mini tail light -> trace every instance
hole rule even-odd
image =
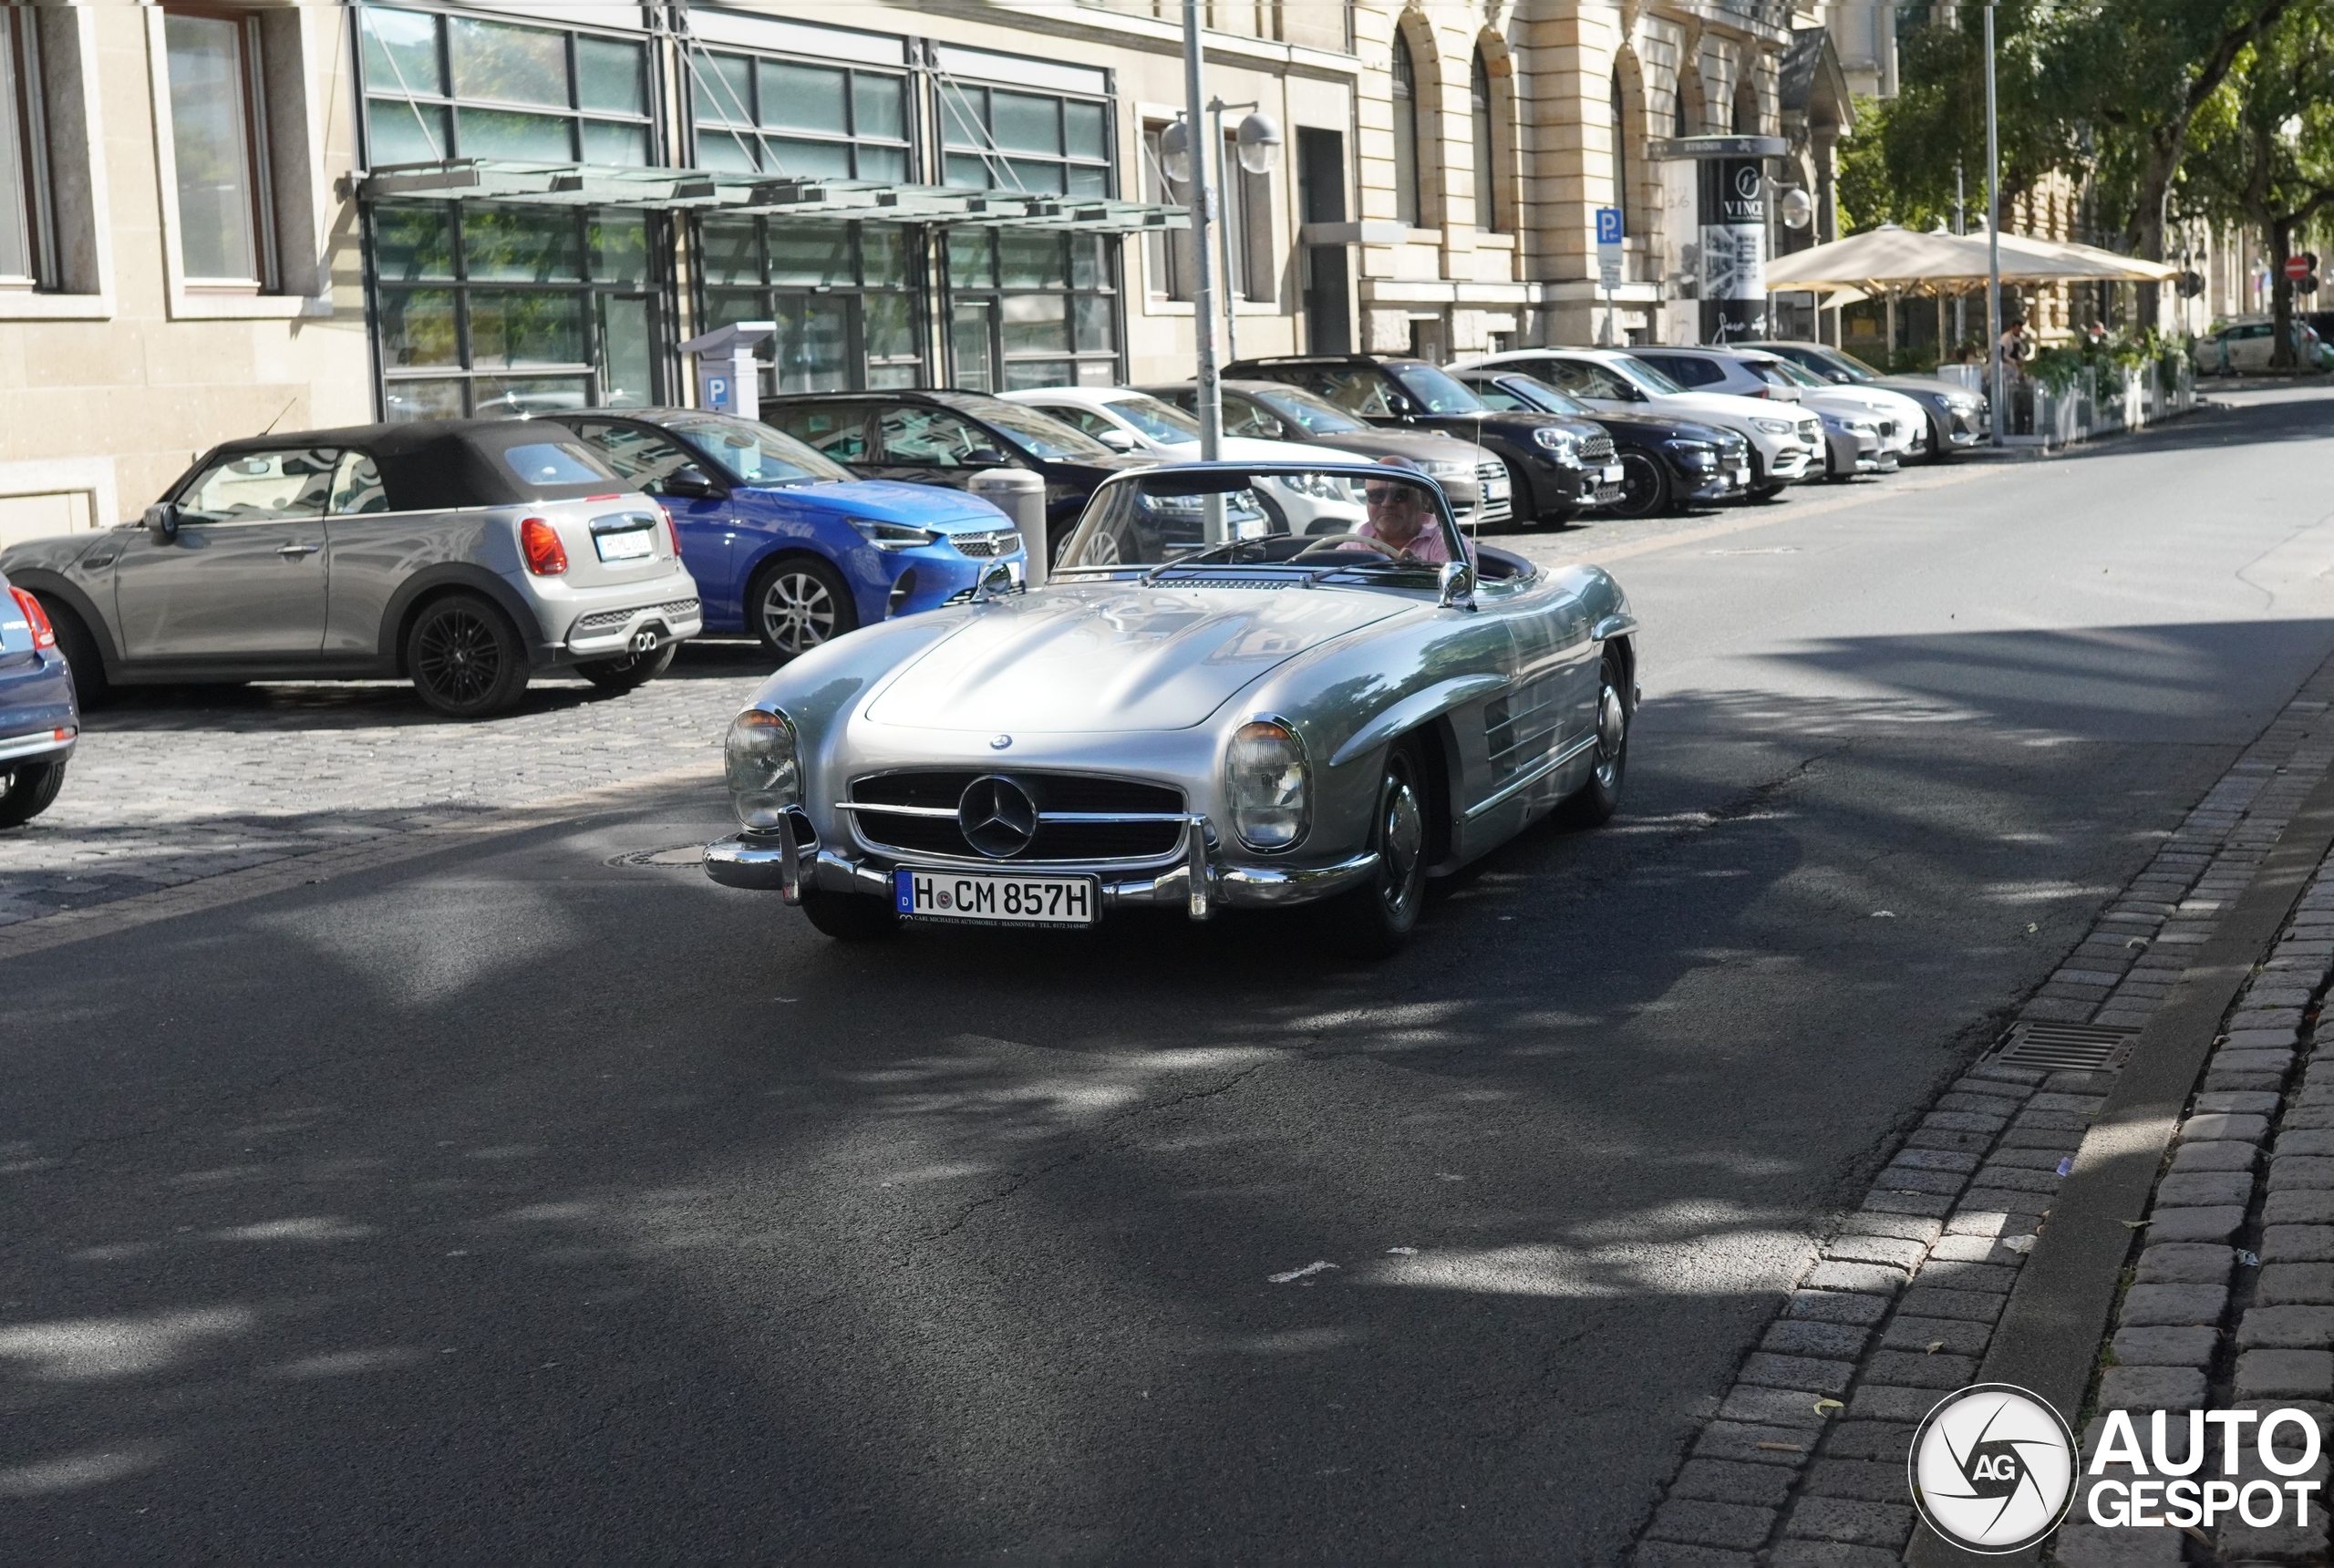
[[[548,521],[541,518],[527,518],[521,523],[521,542],[528,570],[534,575],[558,575],[567,572],[568,562],[564,550],[555,531]]]
[[[672,556],[676,560],[680,559],[682,552],[676,522],[669,510],[660,504],[656,508],[663,520]]]
[[[28,622],[35,649],[54,647],[57,640],[54,628],[36,598],[28,591],[12,586],[8,592]]]

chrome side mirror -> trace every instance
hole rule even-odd
[[[1001,560],[991,564],[980,573],[973,592],[974,603],[986,603],[1010,593],[1016,586],[1009,565]]]
[[[1439,607],[1474,609],[1474,595],[1477,583],[1477,573],[1472,563],[1455,561],[1443,563],[1439,573]]]
[[[179,517],[176,506],[169,502],[160,502],[147,508],[143,515],[144,525],[157,542],[170,542],[175,539],[179,531]]]

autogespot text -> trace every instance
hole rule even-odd
[[[2149,1438],[2144,1451],[2130,1411],[2111,1411],[2087,1470],[2093,1480],[2087,1504],[2091,1522],[2102,1527],[2211,1528],[2230,1515],[2255,1528],[2285,1523],[2306,1527],[2311,1521],[2311,1500],[2324,1483],[2318,1480],[2259,1479],[2259,1470],[2283,1479],[2303,1477],[2316,1466],[2321,1450],[2317,1421],[2303,1409],[2281,1408],[2266,1413],[2243,1409],[2194,1410],[2181,1416],[2154,1411],[2148,1420]],[[2230,1480],[2246,1472],[2248,1448],[2258,1467],[2249,1480]],[[2278,1450],[2278,1436],[2289,1429],[2283,1455]],[[2207,1463],[2217,1452],[2217,1479]],[[2181,1434],[2187,1439],[2174,1453],[2174,1445]]]

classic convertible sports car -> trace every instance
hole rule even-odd
[[[1582,823],[1602,822],[1618,804],[1637,694],[1637,624],[1618,584],[1595,567],[1553,571],[1464,539],[1434,480],[1406,467],[1345,463],[1178,464],[1118,476],[1096,490],[1047,586],[1025,593],[992,571],[966,603],[869,627],[811,651],[774,674],[728,732],[726,775],[742,831],[707,846],[706,872],[723,885],[780,891],[831,937],[877,937],[904,920],[1082,927],[1128,905],[1175,905],[1202,920],[1215,907],[1326,903],[1345,951],[1379,955],[1397,948],[1417,922],[1428,878],[1461,868],[1559,806]],[[1352,533],[1296,533],[1271,499],[1288,481],[1344,490],[1365,514]]]

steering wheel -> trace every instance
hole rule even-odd
[[[1306,547],[1292,557],[1291,561],[1300,561],[1317,552],[1324,552],[1336,546],[1350,543],[1364,545],[1391,559],[1401,559],[1403,552],[1375,537],[1353,532],[1340,533],[1315,536]]]

